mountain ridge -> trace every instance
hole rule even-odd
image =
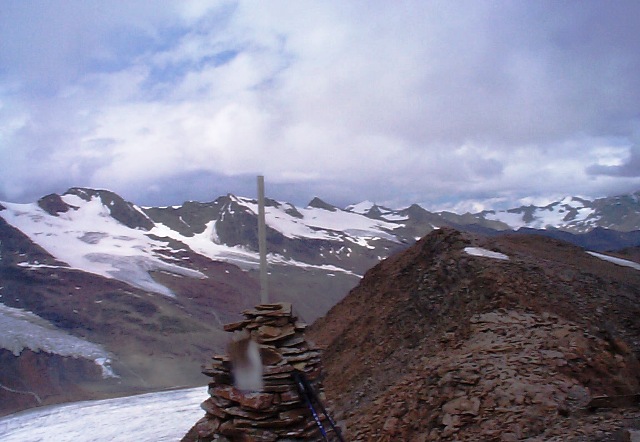
[[[516,234],[488,237],[443,228],[429,234],[408,249],[389,258],[367,272],[360,284],[309,329],[309,337],[324,348],[325,386],[328,402],[345,428],[347,440],[520,440],[524,439],[621,441],[623,430],[640,418],[640,412],[632,406],[609,405],[613,409],[604,414],[584,412],[595,397],[637,396],[640,391],[640,298],[640,270],[606,262],[578,247],[550,238]],[[601,399],[602,403],[614,404],[614,399]]]
[[[63,394],[73,384],[87,387],[75,392],[75,398],[88,398],[94,395],[144,391],[200,383],[199,367],[202,361],[223,348],[227,339],[220,326],[238,319],[242,310],[253,306],[259,299],[256,199],[227,194],[209,202],[186,202],[180,206],[140,207],[105,189],[72,188],[61,195],[49,194],[30,204],[0,202],[0,304],[14,310],[0,311],[0,315],[37,315],[55,329],[105,348],[112,356],[111,365],[118,378],[103,380],[95,361],[83,358],[65,382],[56,384],[54,377],[36,382],[32,366],[63,366],[75,358],[41,351],[33,354],[27,345],[19,356],[8,350],[2,357],[13,375],[0,379],[0,384],[12,390],[36,393],[45,404],[69,398]],[[510,231],[492,229],[499,221],[452,214],[445,215],[430,212],[415,204],[399,211],[367,202],[341,209],[316,198],[305,208],[267,198],[266,207],[270,293],[274,300],[294,303],[299,317],[309,323],[322,316],[360,282],[362,276],[381,261],[404,250],[434,230],[452,227],[499,237]],[[596,229],[577,235],[559,229],[536,230],[537,234],[564,236],[560,239],[579,244],[592,244],[597,252],[617,248],[624,251],[618,256],[635,259],[634,248],[640,245],[639,233]],[[14,393],[0,387],[0,403],[9,404],[1,413],[36,405],[34,395]],[[633,198],[628,198],[624,210],[631,210]],[[17,376],[21,369],[26,385]]]

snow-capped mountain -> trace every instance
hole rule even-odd
[[[166,272],[189,278],[205,278],[203,273],[185,264],[186,257],[178,255],[189,251],[213,260],[227,262],[248,270],[257,267],[257,201],[228,194],[209,203],[185,202],[182,206],[141,208],[106,190],[73,188],[62,195],[49,195],[32,204],[2,203],[0,213],[4,220],[50,254],[61,265],[125,282],[135,287],[169,296],[174,294],[149,276],[149,272]],[[590,201],[575,197],[569,197],[543,207],[529,206],[501,211],[485,211],[475,214],[432,213],[417,205],[397,210],[366,202],[339,209],[315,197],[305,209],[290,204],[267,199],[266,214],[270,265],[336,272],[360,276],[380,259],[404,247],[437,227],[450,225],[463,226],[472,224],[497,230],[526,228],[559,230],[582,234],[599,227],[626,232],[640,229],[640,191],[634,194]],[[31,268],[44,265],[23,260],[19,265]]]
[[[525,228],[544,229],[553,228],[574,233],[586,233],[598,227],[626,232],[640,229],[640,191],[632,194],[596,199],[592,201],[577,197],[568,197],[541,207],[532,205],[501,211],[484,211],[472,216],[480,220],[496,221],[504,224],[504,227],[511,229]]]
[[[61,195],[49,195],[32,204],[1,203],[0,212],[0,322],[13,330],[0,339],[0,360],[4,366],[0,378],[0,413],[72,398],[87,398],[100,391],[110,394],[201,383],[200,364],[225,346],[226,338],[221,325],[238,319],[241,312],[259,302],[256,201],[229,195],[208,203],[189,202],[178,207],[140,208],[109,191],[75,188]],[[401,225],[342,210],[331,210],[312,205],[299,209],[291,205],[269,200],[267,210],[271,300],[293,302],[300,317],[309,322],[323,314],[353,287],[367,269],[392,252],[406,247],[393,232]],[[36,367],[54,367],[43,372]]]
[[[201,383],[200,364],[224,346],[227,338],[220,326],[238,319],[241,312],[259,302],[258,274],[257,200],[227,194],[211,202],[189,202],[173,207],[140,207],[107,190],[73,188],[61,195],[51,194],[31,204],[0,202],[0,322],[13,331],[0,337],[0,405],[0,413],[46,403],[101,394],[111,394]],[[534,227],[551,228],[545,232],[577,243],[596,238],[598,251],[640,244],[640,214],[640,193],[594,201],[570,197],[544,207],[525,207],[507,211],[460,215],[446,212],[430,212],[416,204],[403,209],[392,209],[367,202],[340,209],[315,197],[305,208],[267,198],[266,209],[270,299],[292,302],[301,318],[309,323],[324,314],[353,288],[364,274],[379,261],[406,248],[436,228],[447,226],[495,234],[510,228]],[[567,232],[590,232],[574,236]]]

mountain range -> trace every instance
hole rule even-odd
[[[199,370],[201,363],[224,346],[227,340],[221,325],[239,319],[241,312],[259,302],[257,218],[257,200],[227,194],[207,203],[191,202],[169,207],[140,207],[107,190],[73,188],[61,195],[50,194],[31,204],[0,202],[0,321],[7,332],[0,339],[0,413],[71,399],[98,397],[203,383]],[[435,229],[451,227],[497,237],[518,228],[518,232],[553,236],[596,251],[619,250],[619,258],[633,258],[640,243],[640,192],[630,195],[590,200],[573,197],[542,207],[533,206],[460,215],[447,212],[431,212],[416,204],[400,210],[365,202],[340,209],[315,197],[305,208],[267,198],[266,205],[270,297],[274,300],[293,302],[299,317],[310,323],[324,315],[360,282],[363,275],[385,258],[401,252]]]

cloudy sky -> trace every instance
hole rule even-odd
[[[223,194],[255,195],[255,175],[265,174],[268,196],[304,206],[314,195],[339,206],[366,200],[401,208],[416,201],[428,208],[476,209],[539,202],[565,195],[604,196],[640,190],[640,1],[601,1],[480,0],[354,1],[60,0],[0,0],[0,200],[25,202],[75,186],[108,188],[141,205],[177,204],[187,200],[210,201]]]

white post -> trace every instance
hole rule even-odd
[[[258,237],[260,261],[260,271],[261,303],[265,304],[269,303],[268,290],[267,267],[266,225],[265,214],[264,191],[264,176],[257,176],[258,192]]]

